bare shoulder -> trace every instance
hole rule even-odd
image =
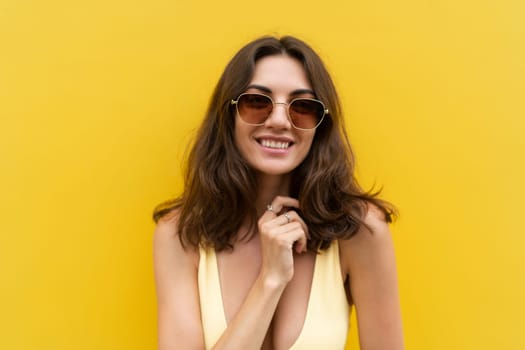
[[[179,212],[176,208],[159,219],[156,226],[155,231],[155,235],[158,236],[167,237],[176,235],[178,228]]]
[[[172,210],[158,221],[154,231],[154,254],[157,258],[168,259],[168,260],[188,263],[196,267],[198,266],[199,255],[197,249],[189,247],[183,247],[180,241],[178,231],[179,212],[176,210]]]
[[[391,260],[394,253],[393,241],[390,229],[384,213],[379,208],[372,204],[368,204],[366,214],[364,220],[365,225],[361,226],[352,238],[339,241],[340,246],[341,260],[343,267],[346,272],[357,269],[362,265],[369,265],[371,263],[377,263],[383,260]]]

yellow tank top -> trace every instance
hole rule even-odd
[[[290,350],[314,350],[322,349],[327,350],[344,349],[349,323],[349,309],[341,276],[338,244],[335,240],[329,248],[316,256],[311,290],[304,324],[299,336]],[[202,324],[206,349],[210,349],[216,342],[227,327],[222,301],[216,254],[213,249],[205,250],[201,248],[198,275]]]

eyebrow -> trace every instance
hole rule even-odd
[[[249,89],[251,88],[259,90],[267,93],[269,94],[273,93],[271,89],[265,86],[255,84],[251,84],[245,89]],[[310,94],[314,96],[315,96],[315,94],[313,90],[309,89],[296,89],[291,92],[290,95],[295,96],[293,95]]]

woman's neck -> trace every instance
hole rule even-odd
[[[271,203],[276,196],[289,196],[290,188],[290,174],[282,175],[268,175],[260,175],[258,179],[259,186],[258,187],[258,194],[256,202],[256,208],[259,217],[267,209],[267,205]]]

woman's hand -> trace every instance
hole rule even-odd
[[[262,276],[265,281],[279,285],[286,285],[292,278],[294,273],[293,254],[294,248],[297,253],[306,252],[308,232],[307,226],[297,212],[287,208],[299,208],[299,204],[298,200],[290,197],[276,196],[268,208],[258,221],[258,227],[260,235],[262,250],[262,265],[261,272]]]

